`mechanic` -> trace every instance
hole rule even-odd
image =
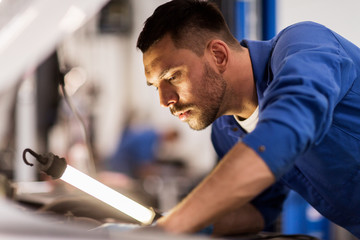
[[[304,22],[289,26],[269,41],[258,41],[244,40],[239,43],[230,32],[219,9],[209,1],[175,0],[159,6],[146,21],[138,39],[137,46],[142,52],[147,84],[157,88],[161,105],[170,109],[171,113],[197,131],[212,125],[212,142],[221,160],[210,174],[185,198],[164,217],[158,220],[157,225],[167,231],[175,233],[192,233],[211,225],[214,235],[235,234],[262,231],[272,225],[280,212],[289,189],[295,190],[325,217],[346,229],[360,238],[360,49],[336,33],[318,23]]]

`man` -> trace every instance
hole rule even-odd
[[[295,190],[327,218],[345,228],[356,236],[360,238],[360,50],[353,44],[321,25],[309,22],[301,23],[288,27],[270,41],[257,41],[243,40],[240,44],[230,33],[219,10],[213,5],[205,1],[174,0],[157,8],[152,16],[148,18],[138,39],[137,46],[143,53],[143,61],[148,85],[158,88],[161,105],[170,109],[171,113],[197,131],[212,125],[212,141],[221,161],[199,186],[164,217],[158,220],[157,225],[165,230],[176,233],[189,233],[198,231],[207,226],[212,226],[214,234],[220,235],[261,231],[271,225],[279,213],[288,188]]]

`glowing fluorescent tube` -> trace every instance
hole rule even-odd
[[[23,159],[25,163],[30,166],[35,165],[27,161],[26,153],[30,153],[39,162],[38,169],[55,179],[59,178],[73,186],[87,193],[109,205],[129,216],[146,225],[150,224],[158,218],[162,216],[154,210],[145,207],[94,179],[67,164],[65,159],[51,153],[41,155],[28,148],[23,151]]]
[[[60,179],[100,200],[117,209],[129,216],[133,218],[146,225],[151,224],[155,216],[155,212],[154,211],[143,206],[138,203],[114,190],[94,179],[74,168],[68,165]]]

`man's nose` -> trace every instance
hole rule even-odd
[[[174,104],[178,102],[179,98],[178,95],[175,90],[174,87],[169,84],[165,83],[165,84],[160,85],[158,89],[160,101],[160,105],[163,107],[169,107]]]

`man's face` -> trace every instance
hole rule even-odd
[[[166,36],[151,47],[143,56],[143,61],[148,85],[156,87],[159,93],[160,105],[164,107],[168,107],[173,115],[178,117],[182,122],[187,122],[192,129],[197,130],[203,129],[210,125],[215,119],[221,115],[221,107],[226,87],[226,83],[220,74],[215,71],[204,57],[200,57],[188,49],[179,49],[175,47],[170,37]]]

